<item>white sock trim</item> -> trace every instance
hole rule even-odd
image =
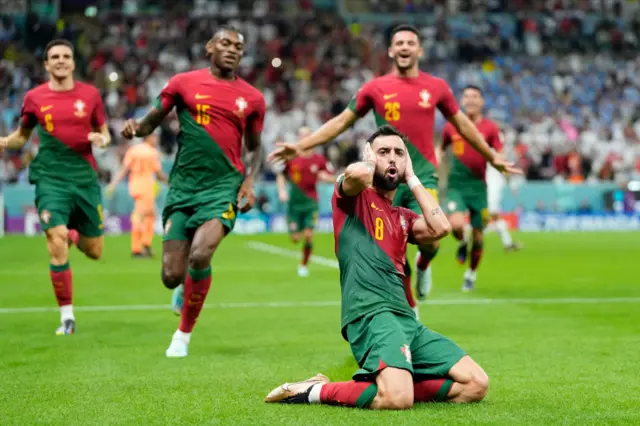
[[[74,305],[70,304],[68,305],[60,306],[61,322],[63,322],[66,320],[75,320],[73,312],[73,306]]]
[[[319,383],[314,385],[313,385],[311,389],[308,397],[309,403],[321,403],[320,396],[321,390],[324,383]]]

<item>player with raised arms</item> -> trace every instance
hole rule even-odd
[[[74,242],[87,257],[98,260],[103,252],[103,215],[101,190],[96,172],[97,164],[91,146],[103,148],[109,144],[111,139],[106,121],[103,102],[98,89],[93,86],[74,80],[73,74],[75,66],[73,45],[68,40],[58,39],[48,43],[44,51],[44,66],[49,75],[49,81],[28,91],[23,102],[19,128],[7,137],[0,138],[0,151],[7,149],[18,149],[27,143],[35,128],[39,141],[38,154],[29,166],[29,182],[35,185],[35,203],[39,214],[41,230],[45,232],[50,260],[50,275],[61,316],[61,324],[56,331],[57,335],[74,334],[76,325],[72,301],[72,275],[68,257],[69,242]]]
[[[459,108],[449,86],[444,80],[420,71],[418,61],[424,55],[418,30],[410,25],[398,25],[392,31],[388,54],[394,63],[392,73],[367,82],[357,93],[348,107],[342,113],[330,120],[314,133],[295,144],[283,143],[269,156],[270,161],[288,160],[313,147],[330,142],[347,129],[360,117],[373,109],[377,125],[389,124],[407,137],[407,148],[417,176],[425,187],[437,200],[437,164],[433,139],[435,115],[436,108],[440,110],[446,118],[485,159],[490,162],[500,171],[519,172],[513,165],[494,153],[473,124]],[[431,288],[431,276],[430,263],[438,251],[439,243],[435,241],[420,248],[417,259],[417,295],[421,300],[427,297]],[[409,208],[415,212],[420,210],[407,185],[400,185],[393,204]],[[407,262],[405,284],[408,302],[418,312],[411,288],[411,270]]]
[[[209,68],[178,74],[172,77],[157,99],[155,105],[139,122],[128,119],[121,134],[127,138],[148,136],[175,106],[180,121],[179,148],[169,179],[169,190],[162,216],[164,229],[162,268],[162,281],[167,288],[174,289],[173,306],[181,315],[181,321],[166,352],[167,357],[187,357],[192,330],[203,306],[211,284],[211,259],[223,239],[234,227],[237,212],[248,212],[255,203],[254,178],[260,167],[261,135],[266,107],[264,97],[258,90],[235,74],[244,51],[244,38],[238,29],[223,26],[206,45],[206,52],[212,58]],[[242,161],[243,139],[245,149],[252,157],[247,171]]]
[[[302,277],[308,276],[308,262],[312,252],[313,244],[313,232],[318,213],[318,202],[317,181],[335,183],[332,167],[322,155],[309,150],[304,152],[298,157],[291,160],[285,164],[283,169],[277,173],[276,180],[278,189],[279,201],[287,203],[287,220],[291,240],[296,244],[303,236],[304,240],[302,258],[298,270],[298,275]],[[299,137],[303,138],[312,133],[310,127],[304,127],[299,130]],[[288,193],[286,187],[287,177],[291,183]]]
[[[407,243],[425,245],[440,239],[449,233],[450,225],[434,197],[423,186],[416,174],[402,135],[389,126],[382,126],[368,140],[364,149],[363,161],[350,165],[336,183],[332,199],[335,248],[340,270],[342,335],[348,342],[360,368],[355,374],[352,381],[331,383],[322,373],[303,382],[282,384],[267,395],[265,402],[298,403],[316,403],[378,409],[409,409],[414,403],[434,401],[472,402],[484,399],[488,388],[488,378],[484,371],[454,342],[422,325],[406,302],[403,281]],[[420,208],[420,215],[406,208],[391,205],[400,182],[406,183]]]

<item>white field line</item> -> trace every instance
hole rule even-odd
[[[300,251],[291,250],[260,242],[255,241],[251,241],[246,244],[252,249],[263,252],[286,257],[299,259],[301,255]],[[314,263],[332,268],[338,268],[338,264],[337,260],[317,255],[312,255],[309,260]]]

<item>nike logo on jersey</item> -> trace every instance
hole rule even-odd
[[[383,95],[384,100],[388,100],[393,98],[397,96],[397,93],[392,93],[394,94],[387,94]]]
[[[209,95],[202,95],[198,93],[196,93],[195,98],[196,100],[207,99],[212,97]]]
[[[371,204],[371,208],[375,210],[382,211],[383,211],[383,210],[379,208],[375,205],[376,204],[372,202]]]
[[[40,109],[41,112],[45,112],[53,108],[53,105],[49,105],[47,106],[42,106]]]

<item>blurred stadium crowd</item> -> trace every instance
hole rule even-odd
[[[524,168],[528,180],[564,180],[577,183],[596,180],[623,181],[640,177],[640,58],[636,57],[640,40],[640,6],[637,1],[593,0],[522,1],[490,0],[391,0],[339,2],[339,9],[317,9],[311,0],[192,0],[180,2],[133,0],[104,0],[110,11],[88,9],[51,23],[45,13],[30,13],[22,24],[5,15],[0,21],[0,110],[0,134],[4,135],[16,127],[24,92],[46,79],[41,63],[42,47],[54,37],[69,38],[76,46],[77,76],[102,89],[115,143],[98,157],[105,181],[117,170],[127,146],[118,134],[124,119],[141,116],[172,74],[207,65],[203,47],[217,26],[226,22],[242,28],[248,39],[240,74],[263,91],[269,105],[263,141],[265,151],[270,151],[277,140],[294,140],[298,127],[308,125],[315,129],[343,109],[362,83],[390,69],[386,51],[389,29],[403,19],[382,23],[361,23],[348,17],[364,13],[430,14],[416,21],[421,31],[426,54],[421,69],[446,79],[457,94],[465,84],[473,83],[484,88],[488,115],[502,124],[508,154]],[[357,159],[364,139],[374,124],[370,116],[328,147],[325,153],[338,169]],[[19,152],[6,152],[0,163],[0,177],[11,182],[26,182],[29,159],[37,152],[37,138]],[[157,134],[168,168],[176,149],[177,121],[167,120]],[[274,176],[265,163],[265,180]],[[439,116],[438,130],[445,124]]]

